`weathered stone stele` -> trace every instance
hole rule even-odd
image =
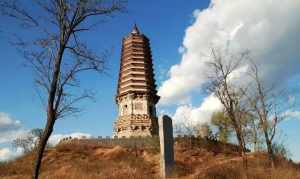
[[[118,106],[118,116],[116,121],[114,124],[114,136],[121,137],[128,137],[149,136],[158,135],[158,125],[155,106],[159,100],[159,96],[157,94],[154,76],[151,51],[149,40],[145,35],[141,33],[136,25],[135,25],[131,33],[127,36],[123,38],[122,45],[120,69],[119,76],[116,99],[116,102]]]
[[[160,161],[161,167],[160,166],[161,172],[162,179],[163,178],[165,178],[171,175],[173,166],[174,166],[174,145],[173,132],[172,119],[169,117],[165,115],[159,118],[159,133],[161,157]]]

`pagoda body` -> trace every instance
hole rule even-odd
[[[156,105],[159,99],[157,94],[154,76],[151,51],[149,40],[146,36],[140,33],[136,25],[135,25],[131,33],[123,39],[122,44],[121,59],[119,76],[116,99],[116,102],[118,106],[118,117],[114,125],[114,136],[120,137],[136,137],[141,136],[143,137],[157,135],[158,133],[158,125],[156,111]]]

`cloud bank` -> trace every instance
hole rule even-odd
[[[21,156],[23,154],[23,150],[20,148],[19,148],[15,150],[13,150],[9,148],[0,148],[0,162],[7,161],[14,159],[17,157]]]
[[[3,143],[10,142],[19,136],[20,136],[26,133],[27,132],[23,129],[20,121],[12,119],[8,114],[1,112],[0,113],[0,144]]]
[[[207,123],[210,122],[210,118],[213,112],[220,110],[222,110],[222,105],[218,99],[215,96],[211,95],[204,99],[204,100],[200,107],[194,107],[190,105],[182,105],[178,107],[174,115],[173,116],[173,120],[175,124],[185,123],[190,122],[190,124]]]
[[[300,111],[299,111],[288,110],[284,112],[283,115],[285,117],[288,119],[300,119]]]
[[[275,80],[283,85],[293,76],[299,74],[300,58],[300,48],[299,44],[300,38],[299,32],[300,22],[300,1],[292,0],[281,1],[277,0],[212,0],[210,5],[207,9],[201,10],[195,10],[193,14],[194,18],[193,24],[187,28],[182,47],[179,48],[182,55],[181,63],[172,66],[169,71],[169,78],[163,82],[158,91],[161,97],[160,104],[161,106],[180,103],[186,99],[191,98],[191,93],[200,89],[204,85],[207,80],[206,72],[207,68],[206,62],[210,60],[204,57],[210,52],[212,45],[222,47],[230,42],[230,50],[234,52],[240,52],[245,50],[249,50],[253,59],[259,66],[262,77],[264,81],[273,81]],[[206,121],[212,111],[218,110],[219,106],[214,98],[209,95],[199,107],[194,107],[185,105],[179,106],[173,117],[178,118],[179,114],[182,110],[189,111],[190,118],[196,118],[200,121]],[[241,76],[236,83],[243,81]]]

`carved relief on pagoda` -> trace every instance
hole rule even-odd
[[[152,118],[148,115],[144,114],[143,115],[139,114],[134,114],[130,115],[120,116],[115,124],[115,131],[118,135],[119,136],[125,137],[138,136],[150,136],[154,135],[157,131],[158,129],[156,126],[157,120],[156,118]]]
[[[119,111],[119,116],[121,116],[133,114],[146,114],[150,116],[156,116],[156,112],[155,105],[152,99],[147,95],[126,95],[118,99]]]

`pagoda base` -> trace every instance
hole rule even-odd
[[[148,115],[144,114],[143,115],[139,114],[131,114],[133,115],[120,116],[115,123],[114,128],[114,136],[121,138],[126,137],[124,138],[137,137],[145,137],[154,136],[158,135],[158,120],[157,118],[153,118]]]

